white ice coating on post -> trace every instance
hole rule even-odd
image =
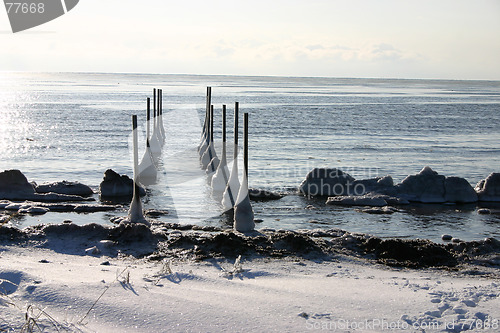
[[[218,165],[215,173],[213,174],[211,182],[212,191],[212,195],[216,200],[220,202],[222,200],[224,191],[227,185],[229,178],[229,171],[227,165],[227,161],[226,157],[227,153],[226,148],[226,105],[223,105],[223,122],[222,133],[223,137],[222,142],[222,147],[221,158]]]
[[[133,184],[134,188],[133,192],[133,196],[128,213],[128,222],[133,223],[142,223],[148,225],[149,224],[143,215],[142,204],[140,198],[138,180],[138,146],[137,123],[137,116],[133,114],[132,118],[133,126],[133,158],[134,162],[133,169]]]
[[[157,164],[151,151],[150,144],[150,100],[148,97],[147,101],[147,105],[146,142],[146,148],[141,162],[138,167],[139,176],[138,177],[139,182],[145,185],[151,185],[156,183],[157,177]]]
[[[240,187],[238,176],[238,162],[236,157],[233,161],[232,169],[225,189],[223,193],[221,203],[225,211],[229,210],[233,208],[236,200],[236,196],[239,191]],[[235,147],[236,151],[238,148],[236,145]]]
[[[216,171],[220,163],[220,161],[216,154],[212,159],[208,165],[206,169],[206,173],[208,178],[209,183],[211,184],[212,178]]]
[[[226,153],[226,142],[223,142],[222,150],[221,159],[218,166],[216,171],[212,177],[211,184],[212,190],[212,194],[218,201],[222,200],[223,194],[226,188],[229,178],[229,171],[227,166]]]
[[[165,138],[166,138],[164,126],[163,122],[162,97],[162,89],[158,89],[158,132],[159,140],[162,147],[165,143]]]
[[[255,230],[254,214],[250,201],[248,191],[248,180],[246,176],[245,172],[243,172],[242,184],[240,186],[234,209],[234,230],[241,232],[247,232]]]
[[[214,147],[213,142],[211,139],[210,141],[207,148],[203,154],[202,153],[201,161],[201,165],[203,170],[208,170],[209,172],[208,167],[213,158],[217,157],[216,156],[215,148]],[[215,167],[212,171],[211,169],[210,172],[215,172]]]
[[[204,152],[206,151],[209,141],[208,124],[209,112],[211,104],[211,87],[207,87],[206,98],[206,109],[205,116],[201,138],[200,143],[198,147],[198,151],[201,159]]]
[[[253,231],[255,227],[253,210],[250,202],[248,190],[248,118],[248,113],[244,113],[244,152],[243,156],[244,164],[242,183],[239,190],[238,195],[234,209],[234,230],[241,232],[246,232]]]
[[[156,160],[161,155],[162,147],[162,146],[158,132],[158,126],[157,107],[156,109],[157,102],[156,89],[154,89],[154,99],[153,104],[154,108],[153,111],[153,128],[151,137],[150,142],[150,150]]]

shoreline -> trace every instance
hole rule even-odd
[[[298,258],[329,261],[341,256],[363,260],[368,263],[381,264],[389,267],[422,268],[431,268],[449,271],[463,272],[467,274],[500,277],[500,272],[494,271],[500,267],[500,240],[490,237],[479,241],[438,243],[425,239],[385,238],[333,228],[329,229],[303,229],[293,230],[264,228],[248,233],[241,233],[229,228],[171,223],[167,223],[151,220],[151,228],[141,224],[121,224],[114,226],[92,223],[84,225],[77,225],[72,223],[50,224],[41,224],[20,229],[14,226],[0,226],[0,245],[38,247],[73,255],[86,255],[90,248],[95,255],[114,257],[124,254],[151,261],[160,261],[164,259],[182,259],[198,261],[220,258],[234,259],[240,255],[251,258]]]
[[[416,330],[458,332],[487,323],[493,333],[500,317],[500,282],[498,249],[488,253],[498,262],[496,267],[487,266],[487,250],[473,258],[467,256],[481,248],[481,244],[464,244],[472,247],[461,256],[456,256],[457,266],[430,265],[412,266],[407,263],[378,260],[375,253],[360,252],[361,239],[370,245],[375,238],[338,230],[303,232],[261,230],[251,236],[211,227],[186,226],[171,224],[167,230],[154,223],[151,230],[141,225],[108,227],[95,224],[80,226],[71,224],[38,226],[24,229],[0,227],[0,314],[0,329],[10,332],[19,330],[26,322],[25,315],[30,314],[43,331],[98,332],[224,332],[245,331],[252,332],[355,331],[372,332],[389,331],[412,332]],[[425,249],[426,242],[414,247]],[[268,245],[264,238],[274,241]]]

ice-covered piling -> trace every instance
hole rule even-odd
[[[146,148],[144,154],[140,163],[138,167],[138,181],[145,185],[150,185],[156,183],[157,177],[157,172],[156,161],[151,150],[150,143],[150,99],[148,96],[147,101],[147,110],[146,133]]]
[[[205,151],[208,145],[208,139],[209,141],[207,125],[208,127],[208,124],[209,112],[211,104],[211,87],[207,87],[206,98],[206,105],[205,116],[204,120],[203,129],[199,146],[198,145],[198,150],[201,159],[201,157]]]
[[[201,157],[201,165],[202,169],[208,171],[206,173],[215,172],[218,161],[218,157],[212,164],[212,160],[217,157],[215,150],[213,136],[213,105],[211,105],[210,108],[209,116],[207,124],[207,131],[208,129],[207,136],[208,144],[206,149],[203,153]]]
[[[227,185],[229,178],[229,171],[227,166],[226,151],[226,105],[222,105],[222,147],[221,158],[219,164],[215,173],[212,178],[211,182],[212,190],[212,194],[218,201],[222,200],[222,195]]]
[[[158,122],[157,99],[157,90],[155,87],[153,90],[153,129],[151,134],[150,143],[150,148],[152,153],[155,158],[158,158],[161,154],[162,146],[158,132]]]
[[[215,150],[214,135],[214,108],[212,104],[210,111],[210,143],[209,147],[212,149],[211,154],[212,155],[211,159],[206,168],[206,172],[210,183],[213,175],[217,169],[218,166],[220,162]]]
[[[128,222],[133,223],[141,223],[149,225],[149,222],[145,219],[143,215],[142,204],[140,198],[139,192],[138,175],[138,148],[137,125],[137,116],[133,114],[132,118],[133,134],[133,156],[134,164],[133,168],[134,174],[134,184],[133,195],[128,214]]]
[[[247,232],[255,230],[254,215],[253,210],[250,202],[248,188],[248,113],[244,113],[244,169],[242,183],[240,187],[238,195],[234,209],[234,229],[240,232]]]
[[[225,211],[227,211],[233,208],[236,202],[238,192],[239,192],[240,185],[238,177],[238,133],[239,111],[239,104],[238,102],[235,103],[234,120],[234,139],[233,160],[233,164],[229,178],[225,189],[223,194],[221,203]]]
[[[163,122],[163,90],[161,89],[159,89],[159,96],[158,100],[159,100],[158,104],[159,114],[158,122],[159,126],[158,125],[159,131],[159,135],[161,138],[161,145],[163,146],[165,142],[166,136],[166,135]]]

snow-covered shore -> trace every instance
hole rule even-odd
[[[342,332],[363,331],[462,331],[464,330],[498,332],[500,313],[500,284],[498,268],[498,252],[486,253],[475,259],[458,256],[456,265],[428,265],[424,262],[419,269],[408,268],[404,261],[384,261],[381,252],[355,251],[362,236],[338,232],[338,236],[293,233],[266,230],[248,237],[227,231],[156,229],[152,234],[143,228],[110,228],[94,225],[81,227],[69,225],[42,227],[18,231],[12,228],[0,227],[0,325],[0,331],[18,331],[26,324],[38,325],[44,331],[119,332],[281,332],[332,331]],[[330,244],[331,252],[321,253],[313,245]],[[233,247],[234,255],[219,255]],[[272,241],[274,247],[266,249],[266,239]]]

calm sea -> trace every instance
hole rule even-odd
[[[143,200],[145,208],[167,209],[170,213],[161,221],[201,224],[223,225],[218,204],[211,197],[204,174],[193,172],[198,166],[194,151],[199,139],[204,112],[206,86],[212,86],[212,101],[215,107],[215,140],[221,140],[221,106],[228,106],[228,140],[232,140],[234,101],[240,102],[240,111],[250,113],[250,144],[249,185],[253,187],[284,191],[291,193],[279,201],[253,204],[256,217],[263,220],[258,227],[295,229],[304,228],[339,228],[386,237],[415,237],[439,240],[441,234],[448,233],[466,240],[479,239],[489,236],[500,237],[500,215],[478,215],[475,205],[413,205],[387,216],[365,214],[353,208],[325,207],[322,200],[307,199],[292,193],[312,167],[338,167],[358,179],[390,175],[398,182],[428,165],[442,175],[465,177],[473,186],[492,172],[500,172],[500,81],[469,81],[218,76],[129,74],[81,73],[0,73],[0,169],[19,169],[32,181],[40,183],[59,180],[79,181],[97,189],[105,170],[111,168],[119,173],[132,174],[131,143],[131,114],[138,114],[140,125],[140,157],[143,153],[147,97],[152,97],[153,87],[163,89],[164,122],[167,135],[157,184],[149,187],[149,196]],[[37,217],[24,216],[13,221],[20,226],[71,219],[76,223],[109,223],[110,216],[126,214],[124,210],[113,213],[79,214],[51,213]],[[303,209],[311,204],[318,209]]]

